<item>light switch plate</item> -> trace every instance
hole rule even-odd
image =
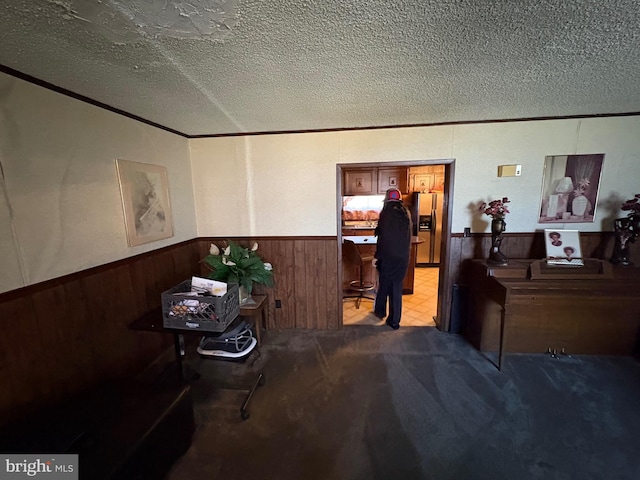
[[[522,165],[519,164],[515,165],[502,165],[498,167],[498,177],[507,177],[520,176],[522,169]]]

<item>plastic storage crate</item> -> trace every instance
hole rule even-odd
[[[191,295],[191,280],[187,280],[161,294],[162,302],[163,323],[164,327],[168,328],[214,332],[223,332],[238,316],[240,311],[239,296],[239,288],[237,284],[228,284],[228,291],[223,297],[197,295]]]

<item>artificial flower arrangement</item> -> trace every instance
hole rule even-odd
[[[226,246],[222,250],[216,245],[211,243],[210,252],[202,261],[211,271],[208,275],[209,279],[230,283],[237,283],[246,289],[248,295],[251,295],[253,283],[263,284],[267,286],[273,286],[273,268],[271,264],[263,261],[257,252],[259,243],[255,242],[250,249],[241,246],[230,240],[226,240]]]
[[[576,189],[574,189],[574,196],[576,197],[585,195],[590,185],[590,180],[586,178],[582,178],[584,179],[579,180],[578,185]]]
[[[633,219],[640,216],[640,194],[635,194],[633,198],[625,201],[621,206],[621,210],[629,212],[628,217]]]
[[[507,197],[503,197],[502,199],[494,200],[488,203],[484,202],[480,205],[479,210],[485,214],[492,217],[494,219],[504,219],[506,214],[510,213],[506,204],[510,202]]]

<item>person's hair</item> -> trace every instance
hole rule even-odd
[[[575,249],[573,247],[569,246],[565,247],[564,246],[564,251],[566,252],[570,250],[573,253],[575,253]]]
[[[549,233],[549,237],[558,236],[556,237],[561,237],[561,235],[557,232],[554,231]]]

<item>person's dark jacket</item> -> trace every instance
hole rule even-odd
[[[377,248],[374,256],[377,260],[377,269],[381,274],[404,277],[408,266],[410,254],[411,240],[411,219],[408,211],[401,202],[387,202],[384,206],[380,214],[378,224],[374,234],[377,236]]]

